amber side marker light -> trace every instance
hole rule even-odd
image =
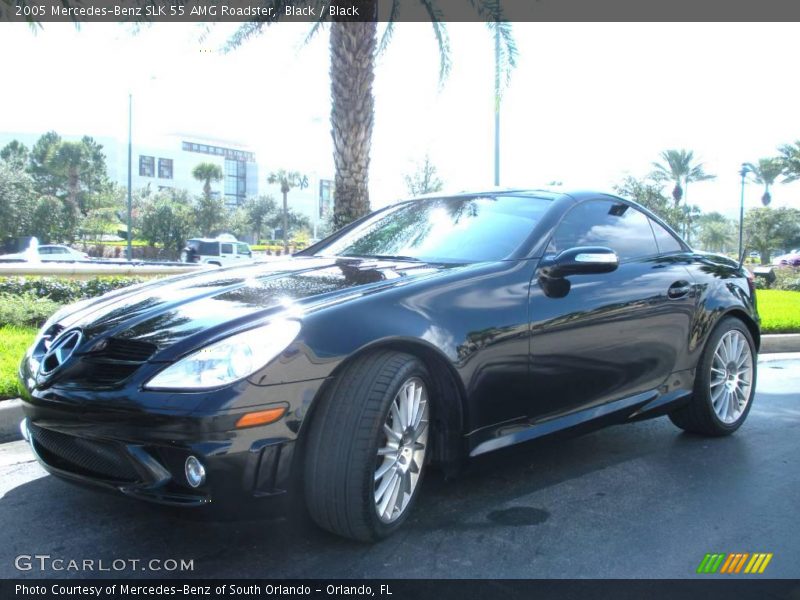
[[[286,413],[286,407],[279,407],[266,410],[244,414],[237,422],[235,427],[240,428],[251,427],[254,426],[268,424],[277,421]]]

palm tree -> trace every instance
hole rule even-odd
[[[301,189],[308,187],[308,178],[298,172],[280,169],[268,175],[267,182],[271,184],[279,184],[283,198],[283,216],[282,229],[283,236],[284,254],[288,254],[288,194],[291,189],[298,187]]]
[[[733,235],[732,224],[723,214],[712,212],[701,216],[698,221],[700,227],[699,240],[701,244],[701,248],[713,252],[724,252],[728,246]]]
[[[781,164],[783,165],[785,177],[783,183],[788,183],[800,179],[800,139],[793,144],[788,144],[784,145],[779,148]]]
[[[670,180],[675,183],[672,194],[676,208],[685,195],[685,190],[690,182],[694,182],[714,179],[716,176],[704,172],[702,163],[693,164],[694,155],[693,151],[669,149],[661,153],[660,157],[665,162],[661,163],[657,162],[653,163],[655,170],[652,176],[659,180]]]
[[[197,180],[203,182],[203,191],[204,195],[208,200],[212,194],[211,185],[212,182],[220,182],[223,178],[223,172],[220,166],[213,163],[205,162],[197,165],[192,172],[192,176]]]
[[[761,158],[757,164],[750,163],[746,163],[746,166],[754,176],[756,183],[765,185],[764,193],[762,196],[762,204],[767,207],[771,201],[770,186],[774,184],[776,179],[784,172],[784,164],[780,158]]]
[[[335,17],[330,18],[331,129],[335,170],[334,227],[339,228],[369,212],[368,176],[374,115],[374,97],[372,89],[376,56],[388,45],[402,5],[410,0],[392,0],[386,20],[387,24],[379,44],[377,39],[378,2],[371,0],[359,0],[352,4],[358,8],[362,22],[355,22]],[[516,62],[517,51],[510,24],[505,20],[501,3],[496,0],[465,0],[479,17],[487,20],[490,29],[501,42],[495,52],[507,79]],[[418,0],[431,22],[439,50],[440,66],[440,81],[444,81],[450,68],[449,36],[437,0]],[[328,18],[325,8],[329,0],[266,0],[265,5],[273,7],[274,14],[284,14],[284,6],[311,5],[320,17],[307,37],[307,41],[313,36]],[[225,48],[230,51],[261,31],[272,21],[243,23],[229,40]]]

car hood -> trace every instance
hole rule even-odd
[[[435,276],[448,268],[444,265],[405,261],[343,258],[298,257],[223,269],[207,270],[131,287],[69,307],[55,317],[58,330],[79,328],[83,334],[83,351],[90,351],[112,337],[116,341],[146,343],[153,349],[152,360],[171,360],[174,356],[238,327],[281,313],[300,316],[305,313],[394,287],[416,279]]]

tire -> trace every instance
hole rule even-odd
[[[698,364],[693,394],[689,403],[668,414],[670,419],[678,427],[688,432],[711,436],[722,436],[729,435],[738,429],[745,421],[752,405],[756,385],[757,357],[752,336],[746,325],[736,317],[724,317],[709,337]],[[741,365],[750,365],[749,372],[745,369],[737,369],[735,375],[729,367],[740,361],[731,349],[745,343],[741,351],[749,356]],[[731,356],[724,368],[720,368],[725,362],[730,351]],[[731,345],[726,344],[728,340],[732,340]],[[728,392],[728,405],[725,397]],[[729,388],[727,380],[732,381]],[[749,386],[744,385],[749,380]]]
[[[359,541],[376,541],[389,535],[401,526],[410,513],[418,494],[430,451],[429,437],[431,377],[423,363],[412,355],[390,351],[380,351],[358,360],[346,368],[321,399],[310,426],[304,469],[305,496],[310,516],[321,527],[336,534]],[[402,440],[396,439],[408,418],[402,419],[396,409],[409,406],[407,391],[413,391],[415,400],[410,401],[414,422],[404,429]],[[386,432],[386,427],[393,432],[391,438]]]

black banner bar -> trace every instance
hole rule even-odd
[[[173,598],[183,600],[210,599],[250,600],[272,598],[290,599],[309,598],[317,599],[338,598],[393,600],[484,600],[494,598],[505,600],[521,599],[530,600],[593,598],[613,598],[617,600],[698,599],[707,600],[761,600],[765,598],[795,600],[800,596],[800,580],[737,579],[709,577],[692,580],[246,580],[137,580],[133,579],[67,580],[0,580],[0,598],[7,600],[45,599],[50,600],[127,600],[147,598]]]
[[[392,11],[393,0],[0,0],[0,22],[242,22],[246,21],[309,22],[336,20],[373,20],[386,21]],[[445,22],[474,22],[500,20],[520,22],[644,22],[656,21],[679,22],[743,22],[800,21],[800,2],[793,0],[500,0],[493,2],[482,0],[436,0],[435,4]],[[425,22],[431,19],[424,2],[401,0],[394,20],[402,22]]]

